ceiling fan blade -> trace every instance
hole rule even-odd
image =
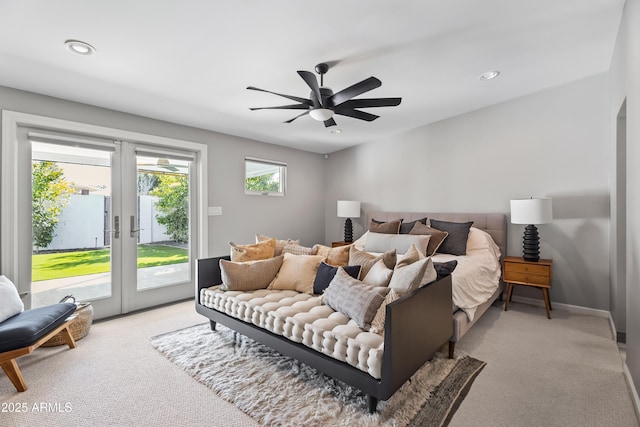
[[[275,106],[271,107],[254,107],[249,109],[253,111],[255,110],[274,109],[301,109],[308,110],[310,106],[303,104],[294,104],[292,105]]]
[[[358,119],[368,121],[372,121],[378,118],[379,116],[369,113],[362,111],[351,109],[341,109],[334,112],[341,115]]]
[[[325,127],[327,127],[336,126],[337,124],[333,118],[331,118],[325,121],[324,122]]]
[[[285,123],[290,123],[297,119],[298,118],[308,114],[309,112],[310,111],[305,111],[305,112],[299,115],[294,117],[291,119],[284,122]]]
[[[344,108],[349,109],[359,108],[382,107],[398,106],[401,102],[402,98],[369,98],[367,99],[353,99],[346,101],[335,108],[336,110]]]
[[[321,107],[321,100],[322,100],[318,83],[316,78],[314,74],[308,71],[301,70],[297,71],[297,72],[307,84],[311,89],[314,94],[315,94],[316,98],[312,100],[314,107]]]
[[[274,92],[258,88],[252,86],[248,86],[247,89],[251,90],[264,92],[276,95],[293,100],[294,101],[299,102],[306,105],[311,106],[313,105],[312,101],[309,99],[293,96]]]
[[[371,90],[381,86],[381,81],[374,77],[370,77],[362,81],[344,89],[334,94],[327,99],[327,104],[330,106],[337,106],[345,102],[354,97]]]

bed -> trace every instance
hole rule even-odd
[[[450,213],[428,212],[393,212],[373,211],[367,213],[366,229],[372,220],[387,222],[399,219],[406,223],[428,218],[427,225],[431,219],[461,223],[473,221],[472,229],[480,230],[488,234],[495,244],[496,248],[480,251],[471,251],[470,255],[458,256],[436,253],[433,258],[434,262],[445,262],[455,259],[459,262],[452,274],[453,314],[453,333],[449,345],[449,357],[453,357],[455,350],[455,345],[459,340],[477,321],[497,299],[501,298],[505,287],[501,277],[501,262],[506,252],[507,233],[506,228],[506,216],[501,213]],[[482,252],[480,264],[484,261],[487,265],[480,265],[480,270],[474,272],[473,269],[478,267],[468,265],[468,258],[477,256],[476,252]],[[465,298],[469,286],[481,288],[470,298]],[[363,243],[362,237],[355,242],[357,247]],[[476,280],[479,275],[482,279]]]

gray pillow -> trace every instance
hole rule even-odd
[[[466,255],[466,251],[467,241],[470,229],[473,224],[473,221],[463,223],[443,221],[431,219],[431,227],[435,228],[441,231],[449,233],[438,249],[438,253],[445,253],[455,255]]]
[[[334,310],[343,314],[356,322],[359,327],[365,329],[369,328],[372,321],[390,289],[386,287],[375,287],[364,283],[351,277],[342,269],[338,269],[333,279],[323,295],[323,302]]]
[[[265,260],[244,262],[234,262],[221,259],[220,264],[221,275],[223,282],[222,290],[248,291],[267,288],[280,269],[283,262],[283,255]]]

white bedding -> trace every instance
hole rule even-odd
[[[470,321],[474,320],[476,310],[478,306],[489,300],[498,287],[501,274],[500,250],[489,234],[475,227],[471,227],[467,243],[466,256],[457,256],[437,253],[432,258],[434,262],[444,262],[454,260],[458,261],[457,267],[452,274],[452,294],[453,304],[465,312]],[[354,242],[357,248],[364,250],[367,232],[361,238]]]

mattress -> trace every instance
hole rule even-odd
[[[287,290],[222,291],[218,285],[200,290],[200,300],[202,305],[255,325],[314,349],[331,357],[349,364],[377,379],[381,379],[382,361],[384,346],[384,336],[360,329],[353,320],[321,303],[321,297]]]

